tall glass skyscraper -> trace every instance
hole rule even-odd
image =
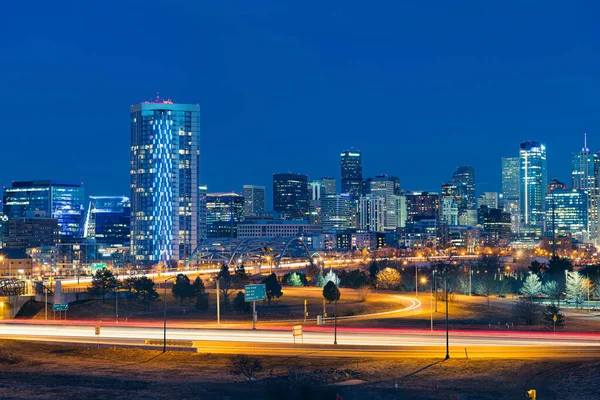
[[[259,216],[264,215],[266,211],[265,202],[265,186],[249,185],[243,185],[244,207],[244,216]]]
[[[207,233],[209,238],[233,238],[237,237],[237,225],[244,220],[244,197],[235,193],[210,193],[206,195],[207,219]]]
[[[553,231],[557,236],[572,235],[576,240],[583,241],[585,238],[585,233],[588,228],[588,196],[585,191],[572,189],[555,189],[548,192],[545,200],[546,204],[545,233],[547,237],[553,237]]]
[[[321,222],[323,230],[327,232],[336,231],[343,231],[355,228],[356,210],[355,200],[353,200],[349,194],[345,194],[337,195],[333,194],[321,197]]]
[[[200,105],[179,104],[157,98],[156,101],[146,102],[131,106],[131,202],[132,210],[131,233],[131,253],[136,263],[148,265],[153,263],[186,260],[197,245],[199,235],[198,212],[199,198],[200,148]]]
[[[522,226],[535,229],[536,233],[540,233],[543,226],[545,207],[545,201],[547,190],[547,171],[546,146],[538,141],[527,141],[520,144],[520,209]]]
[[[475,171],[473,167],[469,166],[458,166],[452,177],[452,182],[456,184],[459,191],[463,192],[462,194],[464,205],[459,204],[459,213],[462,213],[466,210],[472,210],[476,208],[475,185]]]
[[[10,219],[30,217],[34,212],[37,216],[43,215],[58,220],[59,232],[62,237],[81,237],[83,233],[82,229],[84,214],[84,193],[83,184],[61,182],[50,180],[39,180],[35,181],[29,181],[13,182],[11,188],[4,188],[4,214]]]
[[[309,200],[308,179],[307,175],[288,173],[283,174],[273,174],[273,203],[274,211],[280,214],[281,219],[286,220],[308,220]]]
[[[341,193],[347,193],[358,199],[362,195],[363,189],[362,160],[360,151],[344,151],[341,155]]]
[[[507,212],[511,214],[511,227],[514,232],[519,231],[519,226],[520,214],[519,210],[520,206],[520,161],[519,157],[510,157],[506,158],[502,158],[502,195],[501,204],[503,211]]]
[[[95,239],[97,243],[116,247],[130,245],[130,229],[131,207],[129,198],[124,196],[90,196],[90,201],[86,216],[84,228],[84,237],[90,239]]]
[[[587,195],[588,215],[588,239],[596,239],[600,238],[600,229],[599,214],[598,210],[600,193],[599,182],[599,169],[600,161],[597,153],[591,153],[587,145],[587,135],[584,136],[584,145],[580,152],[572,154],[572,185],[573,189],[578,190],[585,191]]]

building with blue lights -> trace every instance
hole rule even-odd
[[[520,198],[521,230],[536,236],[540,235],[544,224],[545,208],[545,201],[547,190],[547,170],[546,149],[545,145],[537,141],[527,141],[520,144]]]
[[[84,237],[88,239],[95,239],[98,244],[106,245],[112,247],[130,246],[130,229],[131,207],[129,198],[124,196],[90,196],[90,202],[86,213],[86,217],[84,227]]]
[[[545,233],[546,237],[561,236],[570,236],[580,241],[584,241],[588,227],[588,195],[586,191],[573,189],[555,189],[548,192],[545,201],[546,206]]]
[[[37,180],[35,181],[26,181],[12,182],[12,188],[4,188],[3,210],[8,219],[26,218],[34,214],[38,217],[54,218],[58,220],[59,231],[60,237],[81,237],[83,233],[84,203],[84,193],[83,184],[61,182],[50,180]]]
[[[244,197],[235,193],[210,193],[206,195],[206,208],[207,236],[210,238],[233,238],[237,237],[237,225],[244,220]]]
[[[171,101],[157,98],[156,101],[133,105],[130,110],[131,138],[130,158],[131,196],[131,252],[134,262],[139,265],[149,265],[161,262],[166,263],[186,260],[197,245],[200,230],[199,223],[198,207],[201,202],[199,198],[200,148],[200,106],[196,104],[176,104]]]

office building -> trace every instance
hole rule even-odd
[[[244,197],[235,193],[210,193],[206,195],[207,221],[207,236],[210,238],[233,238],[237,237],[237,227],[244,219]]]
[[[175,104],[171,100],[158,99],[131,106],[130,110],[131,138],[131,164],[130,168],[131,186],[131,253],[136,264],[150,265],[161,262],[166,263],[187,260],[198,243],[199,233],[198,219],[200,159],[200,106],[196,104]]]
[[[477,202],[477,208],[480,208],[482,206],[486,206],[491,209],[497,209],[498,207],[498,193],[496,192],[484,192],[478,197]]]
[[[250,185],[243,185],[244,209],[244,217],[254,216],[258,216],[265,215],[266,211],[265,203],[266,193],[266,189],[264,186]]]
[[[4,189],[4,214],[10,219],[25,218],[33,212],[38,216],[57,219],[61,237],[79,237],[83,234],[84,204],[84,190],[82,184],[68,183],[51,180],[38,180],[36,181],[28,181],[12,182],[12,187]]]
[[[362,160],[360,151],[344,151],[341,155],[341,193],[347,193],[358,199],[362,195],[363,190]]]
[[[586,239],[586,234],[588,227],[588,196],[586,192],[581,190],[559,188],[548,192],[545,199],[546,216],[545,217],[545,236],[549,237],[570,235],[577,240],[582,241]]]
[[[511,214],[511,226],[514,232],[518,232],[519,228],[520,220],[520,161],[519,157],[510,157],[508,158],[502,158],[502,210]]]
[[[84,227],[84,237],[88,239],[94,239],[99,244],[114,247],[129,246],[130,242],[130,234],[131,206],[129,198],[124,196],[90,196],[90,200],[86,215]]]
[[[456,184],[459,190],[464,191],[463,195],[465,203],[464,206],[458,207],[471,210],[475,209],[476,204],[475,191],[475,171],[473,167],[469,166],[458,166],[452,177],[452,182]],[[462,209],[459,209],[459,212],[462,212]]]
[[[0,249],[0,276],[6,278],[12,277],[15,278],[30,278],[32,275],[33,264],[32,263],[32,258],[26,254],[23,250],[17,249]]]
[[[237,237],[240,238],[267,237],[289,237],[293,236],[298,237],[303,237],[321,233],[321,226],[313,224],[310,224],[304,221],[291,221],[258,219],[256,220],[247,220],[237,225]]]
[[[415,222],[422,219],[440,219],[440,196],[438,193],[428,192],[409,192],[404,194],[406,199],[407,221],[410,222]]]
[[[545,145],[537,141],[528,141],[520,143],[520,201],[521,227],[525,226],[531,235],[539,235],[543,227],[545,211],[545,201],[547,190],[547,170],[546,149]]]
[[[321,197],[321,224],[324,232],[343,231],[356,228],[355,219],[356,221],[356,204],[354,199],[348,194],[342,194],[338,195],[329,195]]]
[[[198,242],[207,239],[208,235],[207,230],[207,197],[207,185],[201,185],[198,189]]]
[[[584,145],[580,152],[572,154],[572,188],[576,190],[581,190],[586,192],[588,201],[588,239],[600,239],[599,202],[600,193],[599,170],[600,161],[597,153],[591,153],[587,145],[587,135],[584,133]]]
[[[309,201],[308,184],[308,179],[307,175],[288,173],[282,174],[273,174],[273,203],[274,211],[278,213],[283,220],[308,220]]]
[[[455,199],[451,197],[441,197],[441,221],[449,225],[459,225],[459,218],[458,207]]]
[[[367,195],[359,198],[358,206],[359,222],[359,229],[374,232],[384,232],[385,228],[385,202],[384,198],[372,195]]]
[[[379,175],[372,179],[368,179],[366,182],[366,194],[370,194],[384,199],[385,207],[385,229],[395,230],[399,225],[398,198],[400,191],[400,187],[399,178],[387,175]]]
[[[322,183],[321,194],[322,196],[327,195],[333,195],[337,194],[336,183],[336,179],[334,178],[328,177],[324,177],[320,179]]]
[[[24,218],[16,218],[8,220],[7,235],[5,239],[4,247],[12,249],[18,249],[24,251],[28,249],[43,246],[55,246],[59,240],[59,228],[57,219],[53,218],[37,217],[32,215]]]

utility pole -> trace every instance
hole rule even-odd
[[[415,295],[417,299],[418,297],[418,268],[416,263],[415,265]]]
[[[431,292],[430,309],[431,327],[431,332],[433,332],[433,305],[434,297],[433,299],[434,294],[433,292],[433,288],[435,277],[435,270],[433,270],[432,273],[433,277],[433,281],[431,283]]]
[[[472,296],[472,266],[469,266],[469,296]]]
[[[556,240],[555,219],[555,202],[554,197],[551,193],[550,195],[552,200],[552,257],[555,258],[556,256]]]
[[[217,278],[216,284],[216,288],[217,306],[217,323],[219,327],[220,325],[220,297],[219,278]]]
[[[334,315],[334,345],[337,345],[337,301],[338,303],[337,299],[335,302]]]
[[[449,351],[449,305],[448,290],[447,281],[448,265],[446,265],[445,268],[445,289],[446,311],[446,360],[450,358]]]

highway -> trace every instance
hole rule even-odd
[[[445,331],[400,330],[365,328],[339,328],[337,335],[338,346],[333,346],[333,328],[329,327],[306,327],[303,336],[296,338],[296,345],[290,329],[275,330],[174,328],[167,329],[167,341],[193,341],[193,347],[203,353],[247,353],[267,355],[290,355],[372,357],[430,357],[434,354],[445,354]],[[531,357],[600,357],[600,334],[558,334],[534,332],[454,331],[450,335],[451,354],[474,357],[526,358]],[[95,336],[94,325],[6,323],[0,325],[0,337],[8,339],[35,340],[54,343],[77,343],[128,346],[145,346],[147,340],[163,340],[163,328],[155,326],[102,326],[100,337]]]

